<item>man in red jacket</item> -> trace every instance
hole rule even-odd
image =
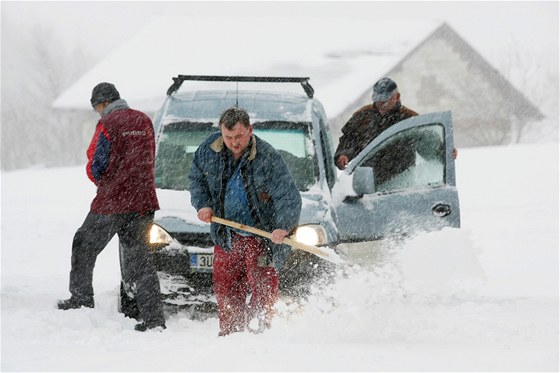
[[[155,152],[155,139],[151,120],[144,113],[131,109],[122,98],[113,84],[104,82],[97,85],[92,92],[91,105],[101,116],[90,145],[87,151],[88,163],[86,168],[88,177],[97,187],[97,192],[85,221],[77,231],[73,240],[69,290],[71,297],[58,303],[58,308],[62,310],[76,309],[83,306],[94,308],[94,294],[92,285],[93,271],[97,257],[116,233],[119,237],[124,281],[135,289],[135,295],[143,322],[136,325],[134,329],[141,331],[157,328],[165,328],[165,322],[158,278],[153,260],[148,251],[148,238],[155,211],[159,209],[155,188],[154,166]]]

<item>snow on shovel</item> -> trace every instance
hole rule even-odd
[[[343,263],[343,260],[331,249],[323,247],[319,247],[308,245],[302,243],[285,237],[281,243],[292,246],[294,248],[308,252],[330,262],[337,264]],[[212,216],[211,221],[220,224],[232,227],[264,237],[271,239],[271,233],[249,226],[214,216]]]

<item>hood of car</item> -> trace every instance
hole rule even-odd
[[[187,191],[181,191],[165,189],[157,189],[157,194],[160,207],[160,210],[156,211],[154,222],[170,233],[209,233],[210,229],[210,224],[202,222],[198,219],[196,210],[192,206],[190,202],[190,193]],[[309,224],[318,224],[323,221],[329,208],[328,201],[322,193],[302,192],[302,210],[300,218],[300,225]]]
[[[170,233],[210,233],[210,224],[204,223],[198,219],[196,210],[192,206],[190,202],[190,193],[187,191],[182,191],[166,189],[156,189],[160,210],[156,211],[154,221],[156,223]]]
[[[300,225],[309,224],[317,224],[321,223],[324,219],[329,209],[328,199],[321,193],[306,192],[301,193],[302,201],[302,210],[300,218]]]

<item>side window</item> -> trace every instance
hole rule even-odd
[[[361,162],[360,166],[367,166],[373,168],[376,192],[387,192],[415,187],[435,186],[445,184],[445,158],[444,127],[439,124],[431,124],[405,130],[391,137],[372,150],[370,154]]]
[[[335,173],[333,160],[333,156],[330,138],[329,139],[329,135],[326,131],[320,130],[320,137],[323,156],[323,165],[324,163],[326,177],[329,188],[333,187],[335,180]],[[324,128],[321,119],[320,128]]]

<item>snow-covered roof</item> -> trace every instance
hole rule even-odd
[[[206,122],[218,125],[219,114],[226,108],[234,106],[242,107],[249,113],[252,123],[266,121],[312,122],[312,110],[316,108],[308,103],[306,94],[294,94],[287,92],[275,92],[244,90],[237,91],[233,90],[213,91],[199,90],[195,92],[183,92],[170,96],[164,116],[161,120],[163,124],[172,122],[190,120],[198,122]]]
[[[168,88],[172,83],[171,78],[181,74],[208,75],[292,76],[309,77],[317,98],[322,102],[329,118],[335,116],[361,95],[366,87],[391,69],[408,53],[435,30],[443,22],[431,21],[411,21],[386,20],[377,22],[323,18],[211,18],[157,17],[121,47],[110,54],[57,98],[53,104],[57,108],[89,108],[89,100],[92,88],[101,81],[109,81],[116,85],[121,94],[133,107],[147,111],[154,111],[162,104]],[[207,88],[209,83],[189,83],[188,89]],[[295,83],[291,89],[301,92],[301,86]],[[287,89],[286,84],[278,89]]]

